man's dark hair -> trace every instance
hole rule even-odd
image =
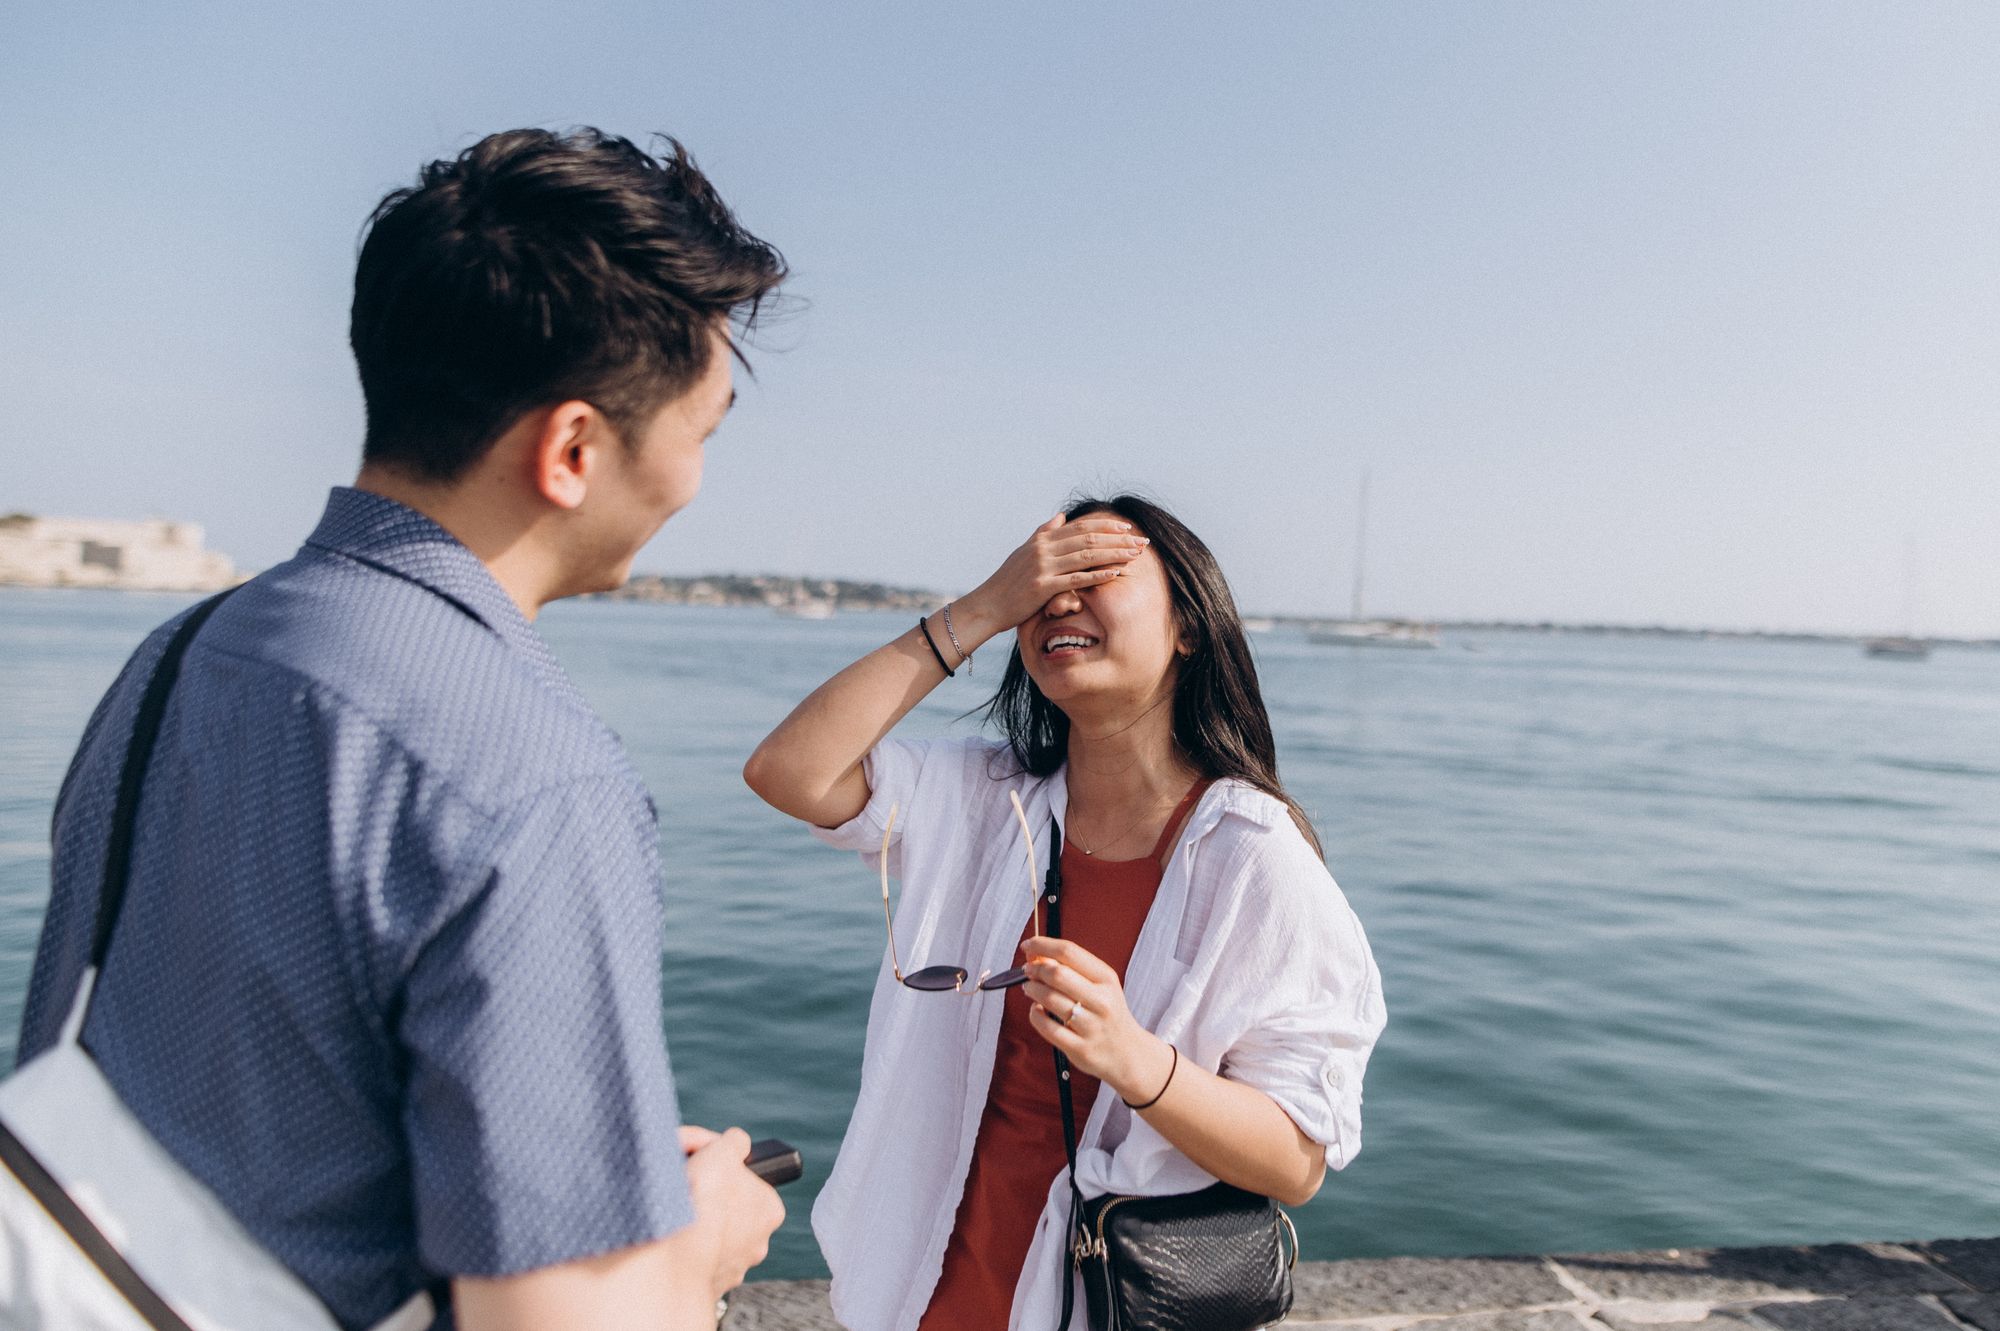
[[[491,134],[457,156],[424,166],[417,185],[390,193],[370,216],[360,252],[349,330],[368,413],[363,459],[443,482],[461,475],[524,411],[576,398],[595,404],[629,445],[657,409],[689,388],[709,367],[711,329],[725,319],[744,332],[787,271],[780,253],[742,228],[678,141],[664,136],[657,156],[624,139],[587,128],[565,133],[528,129]]]

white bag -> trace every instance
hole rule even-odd
[[[180,1166],[131,1114],[76,1037],[94,976],[87,974],[59,1043],[0,1083],[0,1121],[136,1277],[180,1320],[163,1322],[141,1311],[145,1297],[129,1298],[65,1229],[17,1171],[18,1156],[0,1176],[0,1326],[17,1331],[339,1331],[338,1323],[304,1284],[262,1248],[204,1185]],[[424,1331],[436,1316],[428,1293],[420,1293],[377,1327],[375,1331]]]
[[[302,1281],[266,1251],[202,1183],[177,1163],[126,1107],[78,1038],[124,894],[140,789],[161,716],[187,644],[222,596],[198,606],[170,640],[143,698],[126,756],[92,955],[57,1043],[0,1083],[0,1328],[10,1331],[340,1331],[338,1322]],[[374,1331],[424,1331],[436,1317],[429,1293],[418,1292]]]

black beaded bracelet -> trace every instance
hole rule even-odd
[[[934,658],[948,679],[956,674],[952,668],[947,665],[944,658],[930,632],[925,621],[925,617],[920,616],[918,626]]]
[[[1153,1098],[1141,1104],[1135,1104],[1121,1100],[1129,1110],[1142,1111],[1153,1107],[1163,1096],[1170,1086],[1178,1067],[1178,1047],[1170,1043],[1170,1048],[1174,1054],[1168,1078]]]

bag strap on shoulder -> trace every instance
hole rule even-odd
[[[65,1039],[78,1030],[94,989],[93,981],[107,954],[127,889],[138,806],[146,771],[180,665],[195,634],[233,588],[199,604],[170,637],[142,695],[124,761],[111,828],[88,965],[80,981],[79,1002],[65,1025]],[[0,1122],[0,1165],[12,1174],[136,1312],[154,1331],[192,1331],[191,1327],[137,1271],[12,1130]]]
[[[197,605],[174,632],[156,664],[140,702],[122,768],[105,861],[89,961],[89,973],[101,970],[109,950],[128,888],[136,826],[146,773],[183,659],[197,632],[235,588],[231,588]]]
[[[106,960],[128,889],[138,813],[149,764],[183,660],[198,631],[236,588],[230,588],[197,605],[174,631],[154,667],[140,701],[122,767],[109,838],[89,960],[65,1030],[79,1036],[95,987],[93,981]],[[11,1129],[0,1121],[0,1166],[15,1176],[153,1331],[195,1331],[192,1327],[125,1258],[123,1254]],[[411,1331],[431,1325],[438,1309],[451,1305],[449,1281],[441,1279],[416,1293],[374,1327],[374,1331]]]
[[[1074,1309],[1077,1227],[1084,1212],[1083,1201],[1076,1179],[1077,1136],[1072,1095],[1070,1062],[1060,1049],[1053,1049],[1068,1171],[1071,1204],[1062,1244],[1063,1264],[1062,1311],[1059,1331],[1069,1331]],[[1044,891],[1044,926],[1049,937],[1061,937],[1062,851],[1062,832],[1057,820],[1052,815],[1049,862]]]

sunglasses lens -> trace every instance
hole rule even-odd
[[[944,965],[923,968],[906,976],[902,982],[910,988],[930,992],[948,992],[956,989],[967,979],[967,972],[961,968]]]
[[[1028,978],[1026,971],[1019,966],[987,977],[980,983],[979,988],[987,991],[1009,988],[1025,983]]]

